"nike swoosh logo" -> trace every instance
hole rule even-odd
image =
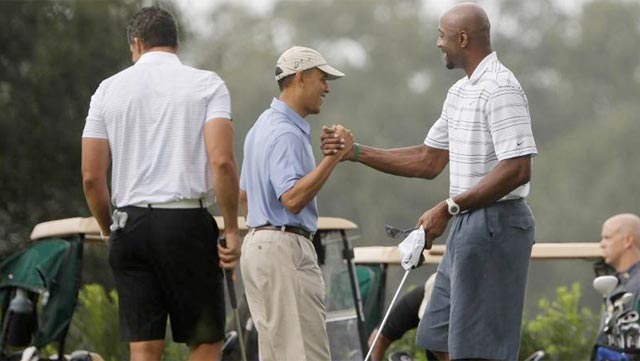
[[[517,146],[519,146],[523,144],[524,142],[524,140],[518,140],[517,142]]]

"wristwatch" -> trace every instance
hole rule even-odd
[[[460,213],[460,209],[459,205],[455,203],[455,201],[451,198],[447,198],[446,201],[448,207],[448,211],[450,215],[455,216],[459,214]]]

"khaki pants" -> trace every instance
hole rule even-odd
[[[241,267],[244,286],[250,311],[259,335],[259,352],[261,361],[281,360],[286,361],[320,361],[331,360],[325,323],[326,312],[325,308],[324,283],[313,245],[310,240],[296,234],[279,231],[262,230],[249,232],[245,238],[242,246]]]

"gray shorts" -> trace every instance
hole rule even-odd
[[[455,217],[446,243],[447,250],[438,268],[434,289],[426,312],[419,325],[417,337],[418,346],[432,351],[449,352],[450,359],[478,358],[500,360],[517,360],[520,341],[521,323],[529,261],[534,240],[534,220],[528,204],[523,200],[502,201],[485,208],[477,209]]]

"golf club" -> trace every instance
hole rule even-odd
[[[375,346],[378,340],[382,330],[385,324],[394,304],[410,272],[410,269],[405,271],[404,275],[393,297],[385,315],[379,327],[374,339],[364,360],[364,361],[368,361]]]
[[[232,272],[228,272],[227,270],[223,268],[223,273],[225,278],[228,291],[229,295],[229,299],[233,312],[237,329],[238,335],[238,342],[240,346],[241,357],[242,361],[247,361],[246,353],[239,312],[238,309],[237,299],[235,289]],[[218,239],[221,246],[226,248],[226,239],[222,237]]]
[[[405,242],[409,242],[408,252],[410,252],[412,257],[411,256],[410,264],[402,264],[403,268],[405,268],[405,272],[399,285],[394,295],[383,319],[380,325],[364,360],[365,361],[369,361],[369,360],[386,322],[402,288],[411,270],[419,266],[424,261],[424,257],[422,254],[424,247],[424,242],[427,231],[421,226],[419,231],[415,229],[401,230],[385,224],[385,231],[391,238],[395,238],[401,235],[405,236],[405,240],[401,242],[398,247],[401,253]],[[420,252],[420,257],[417,259],[414,258],[414,251]],[[415,230],[418,236],[412,237]]]

